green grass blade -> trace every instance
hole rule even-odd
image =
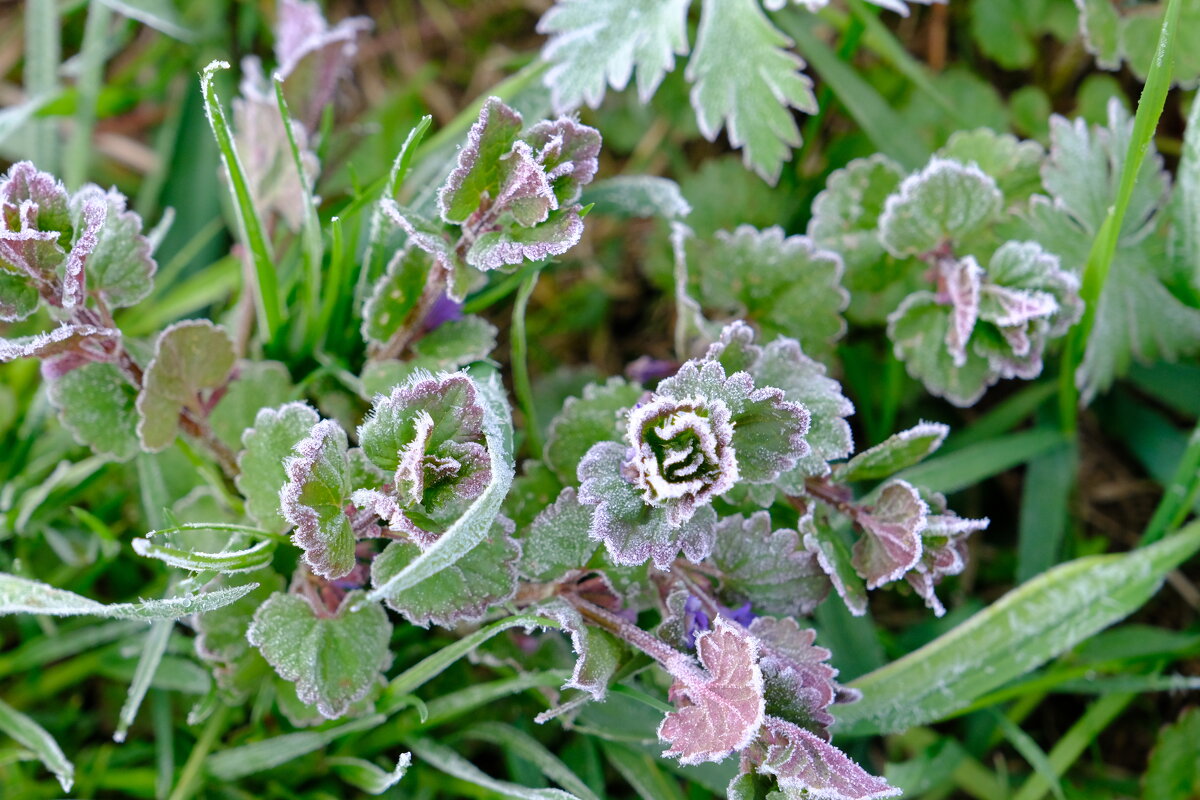
[[[34,753],[38,758],[57,778],[64,792],[70,792],[74,779],[74,766],[66,757],[56,741],[39,725],[27,716],[0,700],[0,730]]]
[[[1078,465],[1078,454],[1074,443],[1066,442],[1030,461],[1025,475],[1020,510],[1017,581],[1024,582],[1046,571],[1059,562],[1069,514],[1069,500],[1074,487]]]
[[[497,745],[514,755],[533,763],[547,778],[583,800],[599,800],[595,793],[556,756],[530,735],[511,725],[498,722],[483,722],[472,726],[463,731],[463,736]]]
[[[113,736],[114,741],[124,743],[129,728],[135,719],[153,678],[166,652],[169,637],[174,627],[173,620],[161,620],[154,623],[146,637],[145,644],[137,665],[126,699],[119,714],[118,724]]]
[[[992,714],[1004,736],[1014,748],[1034,769],[1036,774],[1040,776],[1058,800],[1067,800],[1059,777],[1056,773],[1046,754],[1033,738],[1010,719],[997,711]]]
[[[96,106],[104,76],[104,64],[109,44],[112,10],[101,2],[91,2],[88,6],[82,44],[79,56],[79,71],[76,83],[77,97],[74,127],[67,145],[63,167],[64,181],[69,189],[76,190],[87,180],[93,147],[92,138],[96,121]]]
[[[386,718],[379,713],[327,729],[316,731],[305,731],[277,736],[219,752],[208,757],[207,762],[208,772],[221,781],[233,781],[283,764],[324,747],[343,736],[372,729],[382,724]]]
[[[228,175],[239,229],[239,237],[246,247],[253,265],[257,283],[255,297],[259,321],[264,341],[272,341],[282,322],[282,306],[273,254],[259,215],[226,118],[214,85],[216,72],[230,68],[229,62],[213,61],[202,72],[201,87],[207,117]]]
[[[662,771],[654,759],[647,755],[619,743],[602,740],[599,743],[607,760],[643,800],[686,800],[676,781]]]
[[[495,793],[500,796],[524,800],[580,800],[570,793],[554,789],[534,789],[496,779],[480,770],[452,749],[427,739],[413,739],[405,742],[419,760],[451,776]]]
[[[60,88],[58,72],[61,59],[61,19],[57,0],[29,0],[25,5],[25,55],[24,80],[27,96],[31,98],[48,97],[57,93]],[[59,144],[56,124],[51,118],[31,121],[32,133],[30,138],[33,160],[40,169],[57,174],[59,166]]]
[[[1130,553],[1083,558],[1064,564],[1020,586],[945,635],[902,658],[849,684],[865,694],[860,703],[833,707],[842,732],[860,735],[900,730],[942,719],[969,705],[975,699],[1032,670],[1136,610],[1158,591],[1165,575],[1200,549],[1200,521],[1156,544]]]
[[[948,494],[966,488],[1062,446],[1065,441],[1060,431],[1049,429],[1037,429],[1012,434],[976,444],[929,460],[901,472],[897,476],[914,484]]]

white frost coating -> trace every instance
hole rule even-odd
[[[39,582],[0,572],[0,616],[17,613],[25,613],[58,616],[96,616],[121,619],[179,619],[194,613],[202,613],[233,603],[258,587],[257,582],[201,594],[167,599],[145,600],[138,603],[103,604],[80,595]]]
[[[285,518],[294,526],[292,541],[304,551],[304,560],[315,573],[330,580],[345,577],[355,566],[354,539],[347,517],[341,507],[333,507],[325,500],[319,509],[303,502],[303,493],[308,484],[315,481],[323,482],[331,492],[340,493],[336,501],[343,504],[349,491],[346,476],[348,468],[346,434],[335,420],[322,420],[313,427],[308,437],[295,444],[294,453],[284,463],[287,481],[279,491],[280,507]],[[338,485],[328,485],[330,478]]]
[[[908,16],[909,10],[904,0],[867,0],[878,6],[895,12],[904,16]],[[815,12],[829,5],[829,0],[791,0],[793,5],[803,6],[811,12]],[[773,11],[779,11],[787,5],[789,0],[763,0],[763,4],[766,9]],[[936,3],[945,4],[949,0],[907,0],[928,5]],[[836,798],[829,798],[829,800],[836,800]]]
[[[119,339],[122,333],[117,329],[100,327],[89,325],[74,325],[65,323],[56,329],[27,338],[12,340],[0,339],[0,363],[6,363],[15,359],[32,357],[43,358],[83,347],[87,340]]]
[[[979,315],[980,297],[984,272],[974,257],[968,256],[960,260],[947,260],[938,265],[944,288],[945,295],[951,306],[951,323],[947,329],[945,344],[956,367],[963,367],[967,360],[967,344],[975,328]]]
[[[490,483],[459,519],[444,532],[434,544],[383,584],[375,587],[367,596],[366,601],[377,601],[413,586],[454,564],[486,537],[514,478],[514,466],[511,451],[511,416],[499,377],[493,374],[483,381],[471,379],[478,392],[478,399],[483,411],[483,428],[492,476]]]
[[[993,178],[985,173],[974,163],[966,164],[934,156],[924,169],[908,176],[887,200],[878,225],[882,244],[893,255],[900,258],[932,251],[948,239],[971,232],[999,213],[1003,204],[1003,196]]]
[[[84,205],[81,216],[84,227],[82,232],[78,234],[65,263],[62,300],[64,308],[71,308],[85,301],[85,268],[87,260],[98,244],[100,228],[104,225],[108,214],[108,204],[104,201],[91,200]]]

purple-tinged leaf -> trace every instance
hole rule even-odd
[[[763,510],[747,518],[737,515],[722,519],[718,524],[716,542],[710,557],[711,562],[720,572],[720,596],[729,606],[736,606],[749,601],[759,613],[809,615],[827,595],[831,585],[829,579],[816,562],[815,555],[802,547],[796,531],[786,529],[772,530],[770,515]]]
[[[121,333],[118,329],[84,325],[63,324],[51,331],[14,340],[0,339],[0,364],[22,358],[39,358],[44,359],[76,353],[84,357],[81,363],[109,360],[111,344],[121,338]]]
[[[355,536],[346,510],[352,489],[348,479],[349,466],[347,454],[348,446],[345,431],[333,420],[323,420],[313,426],[308,436],[294,445],[293,454],[284,462],[287,481],[280,490],[279,501],[283,515],[294,527],[292,538],[294,544],[304,550],[304,560],[317,575],[332,580],[344,577],[355,567]]]
[[[542,261],[566,252],[581,240],[584,225],[577,205],[551,212],[545,221],[531,227],[511,226],[479,235],[466,254],[466,262],[473,267],[485,271],[519,265],[527,261]]]
[[[837,481],[846,483],[887,478],[908,467],[915,465],[939,449],[950,430],[946,424],[922,421],[914,427],[893,435],[883,442],[856,455],[847,463],[838,467],[835,473]]]
[[[152,256],[152,244],[143,233],[143,221],[138,214],[127,209],[127,198],[115,190],[105,191],[90,183],[73,195],[71,202],[71,212],[77,232],[86,220],[86,209],[96,204],[104,204],[107,209],[106,217],[98,235],[98,240],[87,261],[87,293],[99,296],[110,308],[127,307],[138,303],[151,292],[157,266]]]
[[[986,357],[969,347],[963,364],[956,364],[946,345],[953,322],[950,308],[940,302],[932,292],[916,292],[905,299],[888,318],[888,337],[892,342],[896,358],[904,362],[908,374],[920,381],[931,394],[942,397],[959,407],[970,407],[1001,377]]]
[[[605,543],[610,557],[618,566],[637,566],[651,559],[659,569],[668,569],[681,550],[690,561],[699,562],[710,554],[715,538],[716,513],[708,504],[697,508],[687,522],[677,526],[670,525],[667,509],[645,504],[641,490],[623,477],[626,446],[616,442],[600,442],[593,446],[579,464],[578,475],[580,482],[578,498],[581,503],[595,507],[590,536]]]
[[[58,231],[42,231],[37,228],[37,206],[27,199],[12,215],[14,221],[5,225],[0,231],[0,269],[29,277],[37,283],[47,287],[54,286],[56,271],[66,257],[60,242],[65,241],[62,233]]]
[[[682,764],[696,764],[708,761],[718,762],[749,745],[763,724],[764,714],[763,678],[758,663],[758,644],[756,639],[738,625],[718,617],[712,630],[698,635],[696,641],[697,654],[706,671],[702,672],[689,662],[666,665],[675,679],[672,693],[678,709],[668,714],[658,729],[659,739],[671,745],[662,756],[679,758]]]
[[[474,622],[482,619],[489,607],[510,600],[517,589],[516,565],[521,553],[520,546],[511,536],[515,526],[504,517],[498,517],[486,538],[450,566],[406,589],[384,593],[383,598],[388,607],[401,614],[413,624],[423,627],[433,624],[449,628],[460,622]],[[371,564],[371,577],[373,586],[382,586],[420,556],[424,549],[415,544],[393,542]]]
[[[380,682],[380,674],[392,661],[389,645],[392,627],[383,608],[378,603],[366,602],[362,592],[348,592],[335,612],[314,608],[308,599],[299,595],[275,593],[257,610],[247,632],[247,640],[258,649],[280,677],[296,684],[296,693],[302,702],[316,706],[322,716],[333,719],[345,714],[352,704],[364,697]]]
[[[242,437],[243,448],[238,457],[239,474],[235,479],[236,486],[246,501],[246,512],[260,525],[269,530],[281,531],[287,526],[280,509],[280,490],[289,479],[283,462],[293,454],[295,446],[308,437],[320,420],[318,413],[302,401],[283,405],[276,409],[265,408],[258,411],[252,427],[245,430]]]
[[[785,400],[783,391],[772,387],[756,388],[750,375],[742,371],[727,377],[720,363],[713,361],[693,361],[684,364],[676,375],[659,383],[655,397],[673,398],[679,401],[698,397],[710,404],[721,403],[728,409],[733,430],[731,448],[736,454],[733,473],[735,482],[740,479],[750,483],[772,483],[781,474],[794,468],[800,459],[811,451],[805,437],[810,427],[810,414],[802,405]],[[635,446],[633,418],[631,414],[629,441]]]
[[[883,779],[871,775],[841,751],[814,733],[781,719],[769,716],[764,720],[762,733],[751,749],[750,758],[759,773],[773,776],[788,800],[807,798],[814,800],[875,800],[900,796],[901,791],[891,786]]]
[[[62,296],[63,307],[69,309],[77,305],[82,305],[85,300],[86,267],[99,242],[99,234],[106,221],[108,213],[108,204],[102,200],[89,200],[84,204],[80,215],[82,228],[78,231],[65,263]]]
[[[362,16],[345,19],[330,27],[322,14],[318,3],[304,0],[281,0],[276,27],[275,53],[278,64],[277,74],[284,78],[289,97],[289,106],[294,108],[308,130],[315,131],[327,106],[334,101],[338,82],[348,75],[357,51],[357,37],[373,28],[372,20]]]
[[[356,515],[353,526],[360,537],[371,535],[370,525],[374,524],[373,519],[378,517],[390,531],[403,535],[409,541],[424,549],[436,541],[436,536],[421,528],[406,515],[394,496],[383,491],[372,489],[356,489],[351,495],[350,502],[360,510],[367,518],[365,523]]]
[[[372,293],[363,306],[363,320],[361,330],[364,339],[371,344],[381,346],[385,344],[409,322],[409,316],[419,301],[434,265],[431,254],[414,242],[410,242],[392,257],[387,266],[385,274],[375,283]]]
[[[619,440],[625,434],[624,417],[620,412],[635,405],[645,392],[640,385],[629,383],[619,377],[611,377],[603,384],[590,384],[584,387],[582,396],[567,399],[560,412],[550,423],[545,450],[545,462],[565,484],[577,484],[577,470],[580,462],[591,446],[598,442]]]
[[[921,535],[926,525],[929,508],[916,489],[905,481],[893,480],[884,485],[874,498],[867,510],[857,515],[856,520],[863,534],[853,547],[853,566],[866,581],[868,591],[901,578],[918,563],[923,552]]]
[[[944,260],[938,265],[939,279],[945,299],[951,309],[951,321],[946,334],[945,344],[955,367],[963,367],[967,359],[967,345],[978,319],[983,275],[983,270],[972,256],[958,260],[952,259]]]
[[[522,538],[522,557],[518,567],[521,577],[531,581],[546,582],[559,580],[570,571],[584,568],[598,545],[590,536],[593,510],[579,502],[574,487],[563,488],[559,497],[536,517]]]
[[[470,271],[449,241],[444,227],[424,218],[412,210],[400,207],[390,198],[385,197],[380,206],[386,216],[407,234],[410,244],[429,254],[433,261],[430,280],[436,279],[446,284],[446,294],[450,299],[460,302],[464,300],[477,274]]]
[[[759,617],[749,625],[750,633],[759,639],[760,647],[760,666],[763,672],[767,713],[809,729],[824,739],[829,740],[828,728],[834,720],[828,709],[832,704],[859,699],[856,692],[842,688],[835,680],[838,672],[827,663],[831,655],[829,650],[815,645],[816,631],[803,628],[792,618]]]
[[[185,410],[204,419],[208,407],[200,393],[224,384],[236,359],[232,343],[224,331],[207,320],[189,320],[172,325],[163,331],[156,342],[154,356],[146,369],[142,388],[137,401],[139,417],[138,432],[144,447],[151,452],[164,449],[173,443],[177,435],[180,415]]]
[[[536,150],[538,161],[544,170],[560,206],[565,207],[578,201],[585,186],[591,183],[599,167],[598,157],[601,147],[601,137],[597,130],[568,117],[562,117],[556,120],[537,123],[522,138]]]
[[[33,229],[61,234],[65,240],[70,238],[73,229],[69,208],[69,198],[65,187],[61,181],[49,173],[41,171],[30,161],[22,161],[13,165],[0,181],[0,213],[3,217],[3,225],[9,231],[21,230],[23,218],[27,220]]]
[[[138,417],[135,405],[138,390],[120,371],[115,365],[108,363],[89,363],[60,375],[49,382],[49,399],[58,410],[62,426],[70,430],[76,441],[89,447],[97,454],[110,455],[120,460],[127,460],[141,451],[137,430]]]
[[[829,577],[835,589],[853,615],[861,616],[867,612],[867,602],[866,586],[853,565],[851,552],[841,536],[826,523],[815,521],[814,514],[810,513],[801,518],[799,528],[805,548],[814,554],[820,567]]]
[[[967,563],[967,538],[973,533],[987,528],[990,520],[961,518],[951,512],[928,516],[923,532],[923,555],[912,570],[904,576],[929,608],[939,617],[945,615],[945,608],[935,593],[935,587],[945,576],[961,574]]]
[[[496,97],[489,97],[484,103],[477,120],[469,130],[466,144],[459,152],[456,166],[449,175],[438,196],[439,211],[446,222],[462,225],[467,223],[471,216],[500,195],[508,172],[503,161],[513,149],[523,125],[522,116]]]

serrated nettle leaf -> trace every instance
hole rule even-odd
[[[268,529],[280,531],[287,526],[280,509],[280,491],[289,480],[284,466],[285,460],[292,455],[295,447],[309,436],[320,420],[316,411],[303,402],[295,402],[273,409],[264,408],[257,412],[252,427],[245,430],[242,437],[244,447],[238,457],[239,475],[234,479],[238,489],[246,501],[246,510],[254,520]]]
[[[103,206],[107,211],[95,245],[87,259],[87,293],[100,297],[109,308],[132,306],[148,296],[152,288],[157,265],[152,256],[153,249],[150,241],[143,233],[143,222],[139,214],[127,209],[127,197],[113,189],[106,191],[89,183],[71,198],[71,210],[77,231],[89,208]]]
[[[659,739],[671,745],[662,756],[679,758],[682,764],[696,764],[708,761],[720,761],[750,744],[764,721],[763,676],[758,664],[758,641],[740,626],[718,617],[712,630],[699,634],[696,639],[697,654],[706,672],[699,671],[689,662],[679,666],[667,665],[675,680],[672,692],[678,709],[667,715],[658,730]]]
[[[991,258],[987,271],[987,282],[983,288],[980,307],[980,317],[1002,329],[1023,327],[1028,333],[1030,324],[1043,320],[1049,324],[1038,328],[1047,337],[1057,337],[1066,333],[1082,316],[1084,304],[1079,295],[1080,281],[1074,273],[1064,270],[1058,257],[1045,251],[1037,242],[1012,242],[1003,244]]]
[[[503,517],[498,517],[488,535],[466,554],[448,567],[410,587],[397,591],[380,590],[384,602],[415,625],[427,628],[430,623],[449,628],[460,622],[481,620],[490,606],[507,601],[515,593],[517,585],[517,563],[521,555],[521,546],[512,538],[513,524]],[[384,587],[424,552],[418,545],[393,541],[371,564],[371,575],[373,586]]]
[[[163,331],[156,342],[154,357],[146,368],[142,388],[137,399],[138,433],[146,450],[155,451],[164,449],[173,443],[178,431],[180,414],[186,410],[203,418],[206,414],[201,392],[222,386],[234,365],[235,359],[232,342],[224,331],[206,320],[192,320],[173,324]]]
[[[867,611],[867,591],[863,580],[854,567],[850,550],[843,538],[824,521],[817,521],[810,512],[801,518],[798,526],[805,548],[814,554],[821,569],[829,576],[834,588],[845,603],[847,608],[856,616],[862,616]]]
[[[137,389],[114,364],[92,362],[73,369],[49,382],[49,399],[58,410],[61,422],[72,434],[76,441],[89,447],[97,454],[111,455],[121,461],[131,458],[142,449],[137,433],[138,414],[135,408]]]
[[[761,774],[774,776],[780,789],[788,800],[810,797],[843,800],[876,800],[902,795],[900,790],[889,785],[886,780],[871,775],[840,750],[810,731],[779,718],[768,716],[764,719],[762,733],[750,750],[750,760],[755,770]]]
[[[322,420],[313,426],[306,437],[297,442],[284,464],[287,481],[279,491],[279,505],[286,520],[294,526],[292,537],[294,544],[304,550],[304,560],[316,574],[331,580],[344,577],[355,567],[355,537],[347,511],[352,489],[349,480],[348,444],[346,435],[336,421]],[[271,421],[278,426],[264,443],[264,456],[268,445],[277,446],[307,414],[307,406],[300,406]]]
[[[497,345],[498,328],[477,315],[468,315],[439,325],[412,345],[412,349],[418,358],[441,365],[443,369],[458,369],[474,362],[486,359]]]
[[[599,627],[587,625],[579,611],[564,600],[557,598],[538,606],[537,612],[558,622],[562,630],[570,636],[573,651],[576,657],[572,673],[562,689],[576,689],[587,693],[594,701],[603,701],[607,694],[609,683],[620,665],[626,649],[616,637]],[[552,709],[538,716],[537,721],[541,723],[555,717],[560,709]]]
[[[262,570],[258,572],[219,578],[220,586],[238,586],[253,582],[258,584],[257,588],[227,606],[194,616],[192,622],[197,634],[194,640],[195,652],[200,659],[212,665],[213,675],[220,689],[232,699],[243,701],[260,686],[262,680],[268,676],[270,668],[245,637],[255,611],[270,597],[284,588],[283,577],[272,570]]]
[[[1026,201],[1033,194],[1041,190],[1040,169],[1046,152],[1037,141],[1023,141],[1010,134],[997,132],[989,128],[980,128],[969,131],[956,131],[938,152],[937,156],[969,165],[974,165],[993,178],[1009,206]]]
[[[335,612],[315,609],[306,597],[282,593],[273,594],[255,613],[246,636],[283,679],[295,683],[299,700],[316,706],[321,714],[330,719],[339,717],[380,682],[380,674],[392,661],[389,644],[392,627],[383,608],[376,603],[366,601],[362,592],[348,592]]]
[[[597,543],[589,537],[593,513],[591,508],[579,502],[574,487],[563,488],[558,498],[535,518],[521,539],[522,555],[518,567],[521,577],[527,580],[545,582],[558,580],[571,570],[582,569],[596,549]]]
[[[653,96],[666,73],[674,69],[676,55],[686,54],[688,48],[686,22],[690,0],[560,0],[538,21],[537,32],[551,36],[543,50],[543,57],[552,64],[543,81],[550,88],[553,106],[560,114],[585,103],[594,108],[599,106],[608,86],[619,91],[625,89],[636,69],[639,99],[645,104]]]
[[[835,473],[837,481],[849,483],[859,481],[884,479],[920,462],[940,448],[949,432],[949,426],[939,423],[922,421],[914,427],[893,435],[883,442],[856,455],[847,463],[838,467]]]
[[[433,266],[432,256],[413,242],[396,252],[388,263],[385,274],[376,282],[371,295],[363,306],[362,335],[368,342],[382,346],[404,327],[421,297]]]
[[[791,150],[802,142],[791,109],[814,114],[818,108],[810,80],[800,72],[804,62],[788,49],[792,42],[772,25],[755,0],[704,0],[696,46],[689,60],[686,76],[694,85],[690,96],[702,134],[713,141],[724,126],[733,147],[744,148],[744,162],[771,184],[777,182],[783,163],[791,159]]]
[[[858,697],[856,693],[843,688],[834,680],[839,672],[827,663],[831,655],[830,650],[815,645],[816,631],[804,629],[792,618],[757,617],[749,626],[749,632],[759,640],[760,666],[763,672],[766,713],[808,729],[825,739],[829,738],[828,727],[834,723],[828,708],[835,703],[852,702]]]
[[[17,613],[24,613],[54,616],[95,616],[122,619],[179,619],[194,613],[201,613],[230,604],[252,591],[258,584],[249,584],[205,593],[158,600],[148,600],[137,603],[103,604],[74,593],[39,582],[0,572],[0,616]]]
[[[122,337],[119,329],[76,324],[64,323],[58,327],[48,332],[12,340],[0,339],[0,363],[26,358],[50,359],[56,357],[68,358],[70,367],[85,364],[91,361],[105,361],[111,358],[112,345]],[[53,375],[63,374],[65,370],[52,370]]]
[[[645,504],[642,490],[623,477],[627,446],[616,442],[600,442],[593,446],[579,463],[578,476],[580,483],[578,499],[583,504],[595,507],[590,534],[593,539],[604,542],[611,559],[619,566],[636,566],[652,559],[656,567],[667,570],[681,550],[690,561],[699,562],[710,553],[715,539],[716,512],[708,505],[695,508],[688,521],[680,525],[669,524],[668,509]]]
[[[370,415],[359,429],[359,439],[366,454],[378,468],[394,471],[394,484],[404,506],[421,505],[433,513],[456,500],[471,500],[478,496],[491,481],[491,467],[484,443],[483,410],[474,381],[463,372],[435,377],[420,373],[407,383],[394,389],[390,395],[377,397]]]
[[[971,255],[960,259],[939,259],[937,266],[938,273],[939,299],[950,307],[950,323],[946,330],[945,347],[955,367],[963,367],[967,358],[967,343],[975,329],[979,314],[980,295],[983,282],[983,269]]]
[[[889,197],[879,221],[881,241],[890,253],[898,257],[931,253],[946,243],[968,238],[999,216],[1004,204],[1004,198],[994,179],[976,165],[964,165],[956,161],[935,157],[924,169],[907,177],[896,192]]]
[[[278,361],[239,361],[235,366],[232,378],[224,389],[220,399],[210,412],[209,421],[214,433],[231,448],[237,449],[242,445],[244,433],[255,424],[258,414],[261,410],[276,408],[286,403],[293,394],[291,378],[286,366]]]
[[[576,484],[579,463],[590,448],[599,441],[618,441],[626,431],[624,416],[620,412],[635,405],[645,392],[640,385],[629,383],[618,377],[611,377],[603,384],[590,384],[584,388],[582,396],[567,399],[560,412],[550,423],[545,450],[545,461],[564,484]]]
[[[926,264],[911,258],[895,259],[884,247],[879,235],[879,218],[883,214],[886,201],[899,187],[905,176],[904,170],[888,157],[878,154],[867,158],[854,160],[844,168],[831,173],[824,189],[813,202],[812,214],[807,233],[819,247],[839,253],[844,263],[843,285],[850,293],[850,302],[846,309],[847,316],[854,321],[873,324],[882,322],[904,297],[921,286]]]
[[[335,98],[340,79],[348,76],[357,53],[358,38],[373,28],[373,22],[367,17],[360,16],[344,19],[330,27],[317,3],[306,0],[282,0],[279,6],[275,29],[276,34],[275,53],[278,64],[277,74],[283,78],[289,106],[296,109],[300,119],[310,131],[316,131],[326,108]]]
[[[868,589],[874,589],[902,577],[917,565],[923,553],[922,532],[925,528],[929,508],[914,487],[900,479],[887,483],[864,503],[863,511],[855,516],[855,520],[862,532],[862,537],[854,544],[852,562],[855,568],[865,580]]]
[[[817,564],[814,555],[802,547],[797,532],[789,529],[772,530],[770,514],[760,510],[747,518],[740,515],[723,518],[717,526],[716,540],[709,561],[720,573],[720,598],[731,607],[750,602],[758,613],[809,615],[829,593],[830,580]]]
[[[780,334],[799,340],[806,353],[815,358],[828,360],[832,357],[834,345],[845,333],[846,326],[841,313],[849,303],[849,296],[840,284],[844,264],[837,253],[820,248],[807,236],[786,236],[780,227],[772,227],[761,231],[744,224],[732,232],[722,231],[708,239],[693,237],[686,242],[688,264],[699,283],[697,299],[704,307],[717,309],[726,314],[750,319],[762,328],[766,337]]]
[[[644,175],[628,175],[609,178],[593,185],[583,194],[581,202],[595,207],[594,213],[624,218],[642,218],[659,217],[665,219],[681,219],[691,214],[691,208],[677,183],[667,178]]]
[[[756,388],[750,375],[741,371],[728,376],[719,362],[705,360],[686,362],[674,376],[663,381],[658,385],[654,398],[679,403],[722,405],[728,410],[732,436],[728,447],[734,452],[731,484],[741,480],[751,483],[769,483],[796,466],[799,460],[812,451],[805,439],[810,427],[810,412],[800,404],[786,400],[783,391],[771,386]],[[639,409],[630,414],[628,442],[644,459],[641,437],[648,424],[655,424],[656,418]],[[722,425],[713,425],[713,433],[723,434]],[[714,423],[721,416],[713,411]],[[672,427],[664,427],[664,433],[671,433]],[[724,471],[724,461],[717,460]],[[715,479],[726,473],[715,473]],[[668,466],[664,454],[663,465]]]
[[[945,609],[935,592],[935,586],[948,576],[960,574],[965,568],[968,556],[966,539],[974,532],[986,529],[989,524],[988,518],[978,519],[962,518],[943,509],[941,513],[928,516],[921,534],[922,540],[922,556],[904,577],[932,611],[939,617],[945,615]]]

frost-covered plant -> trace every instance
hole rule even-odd
[[[689,55],[685,76],[692,85],[690,97],[702,135],[714,141],[724,128],[733,147],[744,149],[744,162],[770,183],[776,182],[786,161],[801,140],[791,109],[814,114],[818,108],[810,79],[802,72],[806,62],[789,50],[793,42],[773,24],[765,11],[778,12],[790,4],[814,13],[828,4],[828,0],[726,0],[702,0],[695,46],[688,43],[688,12],[693,0],[558,0],[541,19],[537,30],[549,36],[542,57],[551,64],[544,78],[556,110],[562,113],[586,104],[598,108],[608,88],[625,90],[635,73],[639,99],[646,104],[655,93],[666,75],[674,69],[676,56]],[[901,14],[909,13],[905,0],[870,0],[877,5]],[[926,5],[945,0],[912,0]]]

